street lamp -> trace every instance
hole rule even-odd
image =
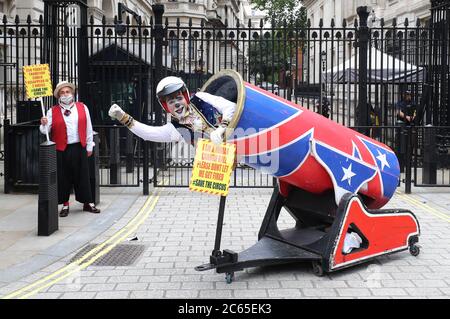
[[[122,3],[120,2],[119,1],[118,6],[117,22],[115,26],[116,33],[119,35],[123,35],[126,31],[126,27],[123,25],[122,16],[123,13],[127,12],[133,15],[133,16],[136,20],[138,24],[141,24],[141,18],[137,13],[126,6]]]

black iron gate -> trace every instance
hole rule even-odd
[[[327,27],[322,20],[318,26],[311,26],[309,21],[277,27],[267,27],[263,22],[231,25],[226,22],[196,25],[163,20],[164,6],[153,5],[154,16],[145,24],[136,13],[122,21],[122,12],[129,9],[122,5],[115,20],[87,18],[86,0],[45,0],[45,14],[37,22],[30,18],[10,21],[4,17],[0,32],[2,59],[0,66],[2,98],[4,112],[5,164],[5,189],[21,184],[34,184],[19,176],[32,177],[35,173],[29,164],[32,155],[20,154],[18,163],[8,150],[7,136],[20,136],[22,149],[34,150],[31,144],[44,137],[37,132],[39,113],[25,95],[21,70],[24,64],[50,63],[54,84],[61,80],[68,80],[77,84],[79,99],[89,107],[95,130],[99,133],[100,177],[101,186],[138,186],[142,183],[146,194],[149,186],[188,186],[194,151],[188,144],[163,144],[143,142],[108,118],[107,111],[112,103],[118,103],[135,118],[146,124],[160,125],[168,120],[157,103],[154,94],[156,83],[165,75],[177,75],[184,79],[192,92],[203,85],[210,76],[225,68],[237,70],[244,80],[283,97],[344,125],[353,127],[391,146],[400,157],[405,185],[409,190],[412,184],[424,186],[450,186],[448,153],[450,109],[448,105],[449,81],[449,30],[448,23],[449,1],[433,0],[430,22],[395,21],[387,27],[381,18],[376,27],[367,27],[368,10],[363,7],[358,9],[358,20],[340,22],[332,20]],[[232,178],[232,187],[272,187],[273,179],[240,163]],[[405,90],[412,90],[413,102],[417,107],[417,119],[412,126],[398,125],[396,105]],[[44,100],[47,109],[54,104],[53,97]]]

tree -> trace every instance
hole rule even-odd
[[[269,81],[273,83],[286,80],[279,77],[285,76],[286,72],[292,71],[292,65],[299,62],[295,60],[298,55],[298,50],[302,50],[303,45],[299,38],[299,34],[306,26],[307,21],[306,10],[298,0],[251,0],[254,7],[267,13],[269,22],[272,26],[257,37],[253,36],[253,40],[249,48],[250,74],[256,78],[258,76],[261,81]]]
[[[268,17],[272,23],[272,27],[280,27],[287,24],[288,26],[298,24],[302,26],[306,25],[306,10],[299,0],[251,0],[251,4],[257,9],[267,12]]]

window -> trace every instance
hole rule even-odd
[[[190,37],[189,39],[188,48],[189,59],[194,60],[196,59],[196,54],[195,56],[196,48],[196,40],[195,42],[194,38]]]
[[[179,43],[178,39],[170,39],[169,42],[169,51],[172,57],[174,58],[178,58],[179,56]]]

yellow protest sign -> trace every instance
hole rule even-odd
[[[28,98],[36,98],[46,96],[53,96],[52,85],[50,75],[49,64],[37,64],[35,65],[23,66],[24,79],[26,90],[26,94]]]
[[[190,184],[189,187],[192,191],[204,192],[212,194],[226,196],[228,193],[231,173],[234,165],[236,145],[229,143],[225,143],[220,145],[216,145],[208,140],[203,139],[199,139],[196,151]]]

